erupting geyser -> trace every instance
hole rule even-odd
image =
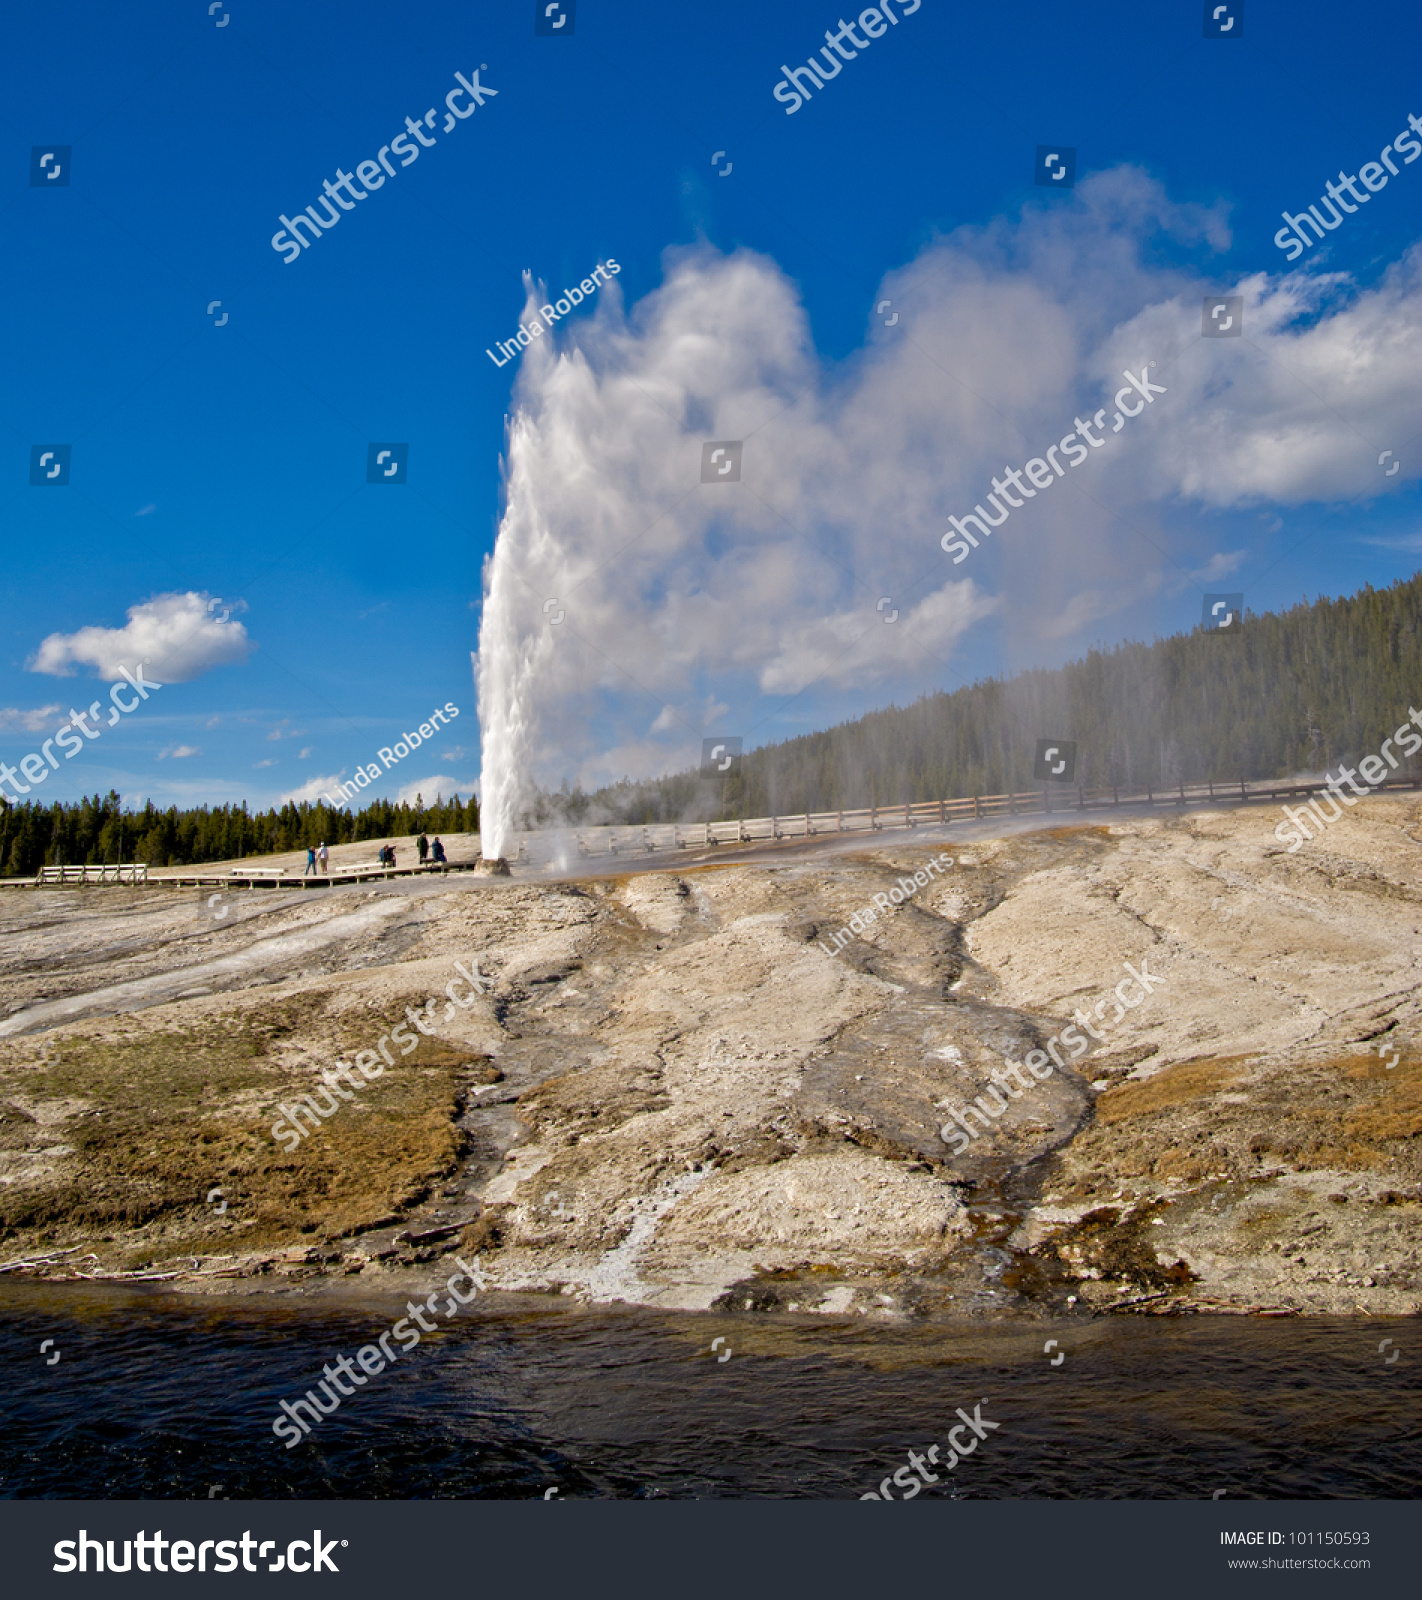
[[[521,790],[527,779],[531,755],[532,687],[542,657],[554,647],[550,630],[530,627],[523,613],[529,609],[526,572],[536,561],[539,545],[548,546],[551,537],[537,513],[535,496],[521,443],[533,424],[521,413],[510,423],[507,502],[494,547],[485,565],[485,595],[479,635],[477,699],[481,738],[480,854],[490,862],[503,859],[509,850]]]
[[[557,785],[585,793],[660,773],[688,772],[732,705],[754,726],[785,696],[807,695],[796,715],[835,722],[850,703],[921,681],[999,601],[940,561],[945,518],[981,480],[977,453],[1000,448],[977,416],[982,404],[960,387],[951,406],[922,370],[917,347],[876,335],[852,364],[827,370],[819,360],[796,288],[767,257],[697,248],[670,254],[665,282],[625,317],[617,284],[602,289],[593,313],[544,325],[521,354],[505,443],[503,512],[494,548],[484,564],[477,695],[482,744],[482,854],[516,860],[526,814],[562,823]],[[977,267],[947,245],[935,245],[912,269],[938,365],[975,340],[985,311]],[[1019,287],[1002,291],[1002,339],[986,348],[973,381],[988,389],[1003,363],[1031,375],[1050,306],[1024,325]],[[1042,437],[1076,392],[1059,352],[1072,347],[1071,315],[1062,307],[1042,404]],[[700,481],[707,441],[751,438],[737,483]],[[862,569],[909,600],[902,619],[876,610],[855,573]],[[534,327],[550,303],[529,278],[523,324]],[[828,558],[805,561],[804,537]]]

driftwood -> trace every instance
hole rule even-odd
[[[62,1257],[75,1252],[81,1248],[77,1246],[61,1250],[43,1253],[33,1258],[18,1258],[12,1262],[0,1263],[0,1273],[53,1264]]]

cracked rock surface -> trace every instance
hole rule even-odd
[[[50,1254],[49,1270],[176,1272],[182,1285],[238,1289],[285,1277],[362,1273],[364,1283],[452,1252],[477,1262],[490,1288],[689,1309],[773,1309],[890,1316],[1101,1309],[1416,1314],[1422,1228],[1422,1050],[1415,1049],[1422,920],[1415,802],[1374,798],[1292,856],[1273,840],[1276,809],[1261,807],[961,838],[935,831],[797,846],[745,861],[558,882],[484,879],[333,892],[316,902],[253,898],[219,928],[163,890],[11,891],[0,898],[7,1013],[0,1034],[0,1252],[6,1261]],[[426,1021],[414,1048],[288,1152],[270,1134],[276,1110],[396,1026],[409,1005]],[[494,981],[458,1007],[443,998],[458,961]],[[896,906],[888,891],[918,871],[925,883]],[[930,879],[925,864],[946,851],[954,863]]]

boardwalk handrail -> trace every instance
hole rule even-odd
[[[579,856],[649,854],[670,850],[709,849],[732,844],[770,843],[834,834],[905,829],[1006,816],[1057,815],[1133,806],[1178,808],[1189,804],[1236,804],[1267,799],[1290,799],[1315,793],[1321,784],[1242,779],[1218,783],[1212,779],[1193,784],[1179,782],[1163,789],[1148,784],[1135,788],[1078,786],[854,808],[818,813],[800,812],[757,818],[688,823],[610,824],[550,831],[573,834]],[[1419,789],[1422,778],[1389,778],[1373,789]],[[519,853],[524,856],[532,831],[521,834]],[[594,835],[605,836],[606,851],[595,848]]]
[[[39,870],[38,885],[78,883],[146,883],[148,879],[148,865],[144,863],[110,864],[90,864],[41,866]]]

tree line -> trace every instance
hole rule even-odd
[[[377,800],[355,813],[319,804],[286,802],[281,808],[252,813],[246,804],[163,810],[148,802],[141,810],[123,807],[118,794],[111,790],[107,796],[45,806],[31,802],[0,805],[0,877],[33,876],[41,865],[143,862],[155,867],[183,866],[308,848],[324,841],[327,845],[407,835],[478,832],[478,803],[474,797],[463,803],[458,795],[426,805],[418,794],[414,805]]]
[[[694,770],[642,782],[624,781],[593,792],[539,793],[528,808],[528,825],[694,821],[824,811],[1030,790],[1037,740],[1076,741],[1075,782],[1090,787],[1169,787],[1181,783],[1277,778],[1324,771],[1379,749],[1422,693],[1422,573],[1388,587],[1244,618],[1237,632],[1184,634],[1095,651],[1058,669],[1033,669],[1009,679],[991,678],[745,753],[736,772],[710,780]]]

